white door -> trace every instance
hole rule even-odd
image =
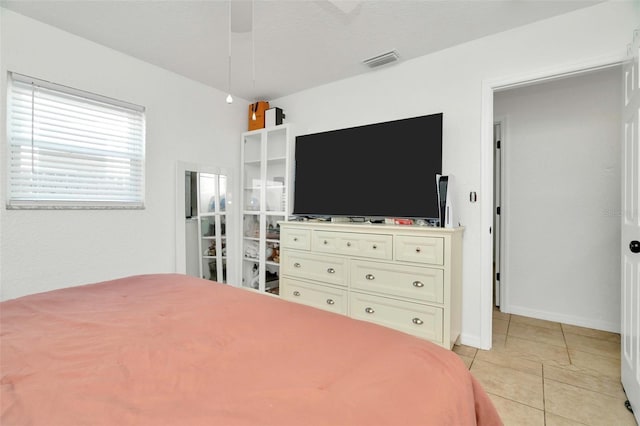
[[[501,306],[501,277],[500,273],[501,269],[501,214],[500,210],[501,206],[501,191],[502,173],[501,158],[502,160],[501,149],[501,123],[495,123],[494,126],[494,212],[494,300],[494,306]]]
[[[640,424],[640,213],[640,141],[639,126],[640,100],[638,52],[640,39],[636,30],[633,42],[629,48],[629,61],[623,66],[624,92],[624,102],[623,113],[624,127],[622,201],[622,227],[621,231],[622,241],[621,251],[622,259],[622,298],[621,314],[622,318],[621,379],[636,419]]]

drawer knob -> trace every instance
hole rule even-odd
[[[299,291],[295,291],[294,290],[293,295],[297,297],[300,296],[300,292]]]
[[[364,277],[368,280],[374,280],[375,278],[375,276],[371,274],[368,274]]]
[[[415,253],[420,253],[421,252],[421,248],[420,247],[416,247],[415,251],[417,252]]]
[[[333,268],[328,268],[327,271],[328,273],[333,274],[335,273],[335,269]]]
[[[421,325],[423,324],[423,320],[421,320],[421,319],[416,317],[412,319],[412,322],[417,325]]]
[[[373,314],[375,311],[374,309],[370,307],[366,307],[365,310],[365,312],[369,314]]]
[[[347,247],[351,247],[351,242],[347,242]]]
[[[335,301],[334,300],[329,298],[329,299],[326,300],[326,303],[329,305],[334,305],[335,303]]]
[[[324,245],[327,245],[328,243],[327,239],[326,241],[325,239],[323,242]]]
[[[300,268],[301,266],[301,264],[297,262],[292,265],[296,268]]]
[[[420,288],[424,287],[424,284],[422,282],[418,281],[414,281],[413,284],[414,287]]]
[[[377,245],[374,244],[372,247],[374,250],[377,249]]]
[[[297,242],[298,240],[297,236],[296,238],[295,236],[293,239],[294,242]]]

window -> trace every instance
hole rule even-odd
[[[142,208],[144,204],[144,179],[145,125],[144,108],[134,105],[10,72],[7,113],[9,148],[7,208]]]

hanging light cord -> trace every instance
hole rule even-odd
[[[255,6],[255,2],[256,1],[252,0],[251,6],[252,20],[252,29],[251,33],[252,41],[252,75],[254,94],[255,92],[256,83],[255,72],[255,15],[254,10]],[[256,103],[256,108],[254,108],[252,116],[252,120],[257,120],[256,113],[257,105]]]
[[[255,22],[255,14],[254,10],[255,6],[255,2],[256,1],[252,0],[252,53],[252,69],[253,87],[255,92],[256,81],[255,74],[255,31],[256,27]]]
[[[228,5],[228,95],[226,99],[227,103],[232,103],[233,99],[231,95],[231,0],[229,0]]]

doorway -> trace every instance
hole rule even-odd
[[[504,312],[614,332],[620,332],[620,259],[619,240],[620,172],[621,73],[619,65],[574,75],[570,77],[498,91],[494,95],[494,117],[507,117],[506,125],[499,121],[494,129],[495,141],[501,140],[501,146],[494,146],[494,197],[495,203],[494,236],[495,292],[494,301]]]

